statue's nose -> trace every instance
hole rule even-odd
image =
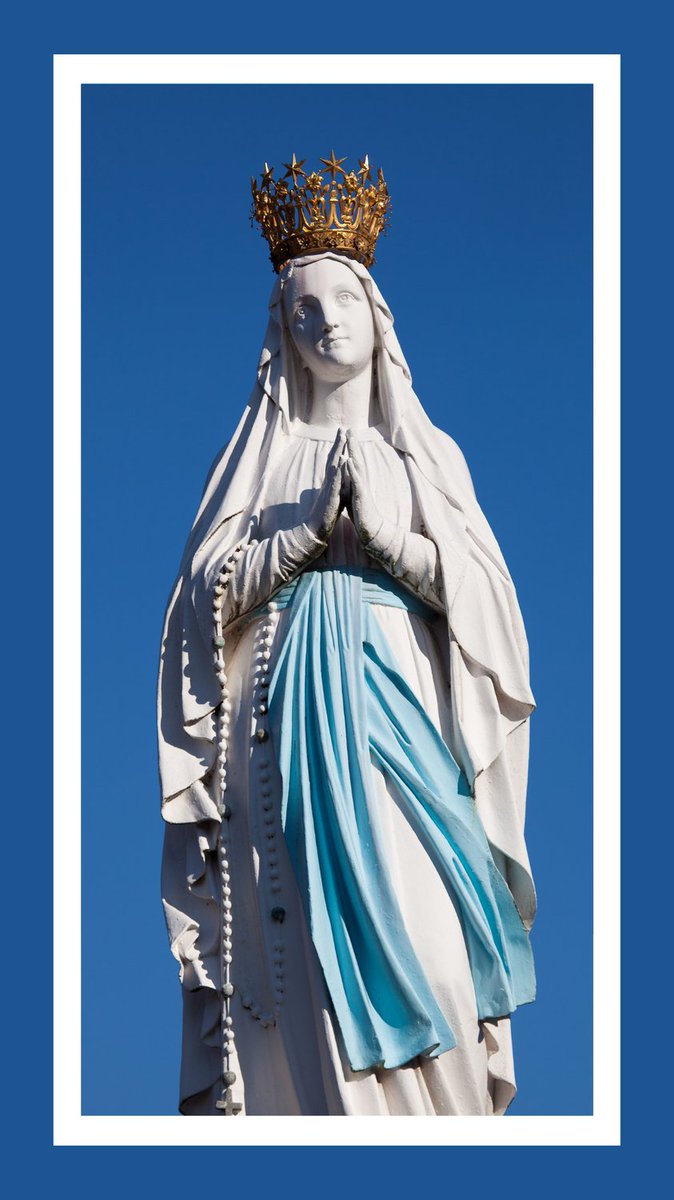
[[[323,327],[323,331],[328,333],[338,326],[338,313],[334,311],[334,306],[329,302],[322,306]]]

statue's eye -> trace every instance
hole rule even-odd
[[[349,303],[355,299],[352,293],[347,292],[343,292],[338,295],[338,300],[342,303]]]

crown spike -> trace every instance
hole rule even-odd
[[[333,149],[331,153],[330,159],[321,158],[320,160],[330,172],[334,184],[336,172],[340,170],[342,174],[345,174],[340,164],[346,161],[346,157],[337,160]]]
[[[302,168],[306,159],[298,161],[294,152],[293,151],[291,164],[283,163],[286,168],[286,172],[283,178],[286,178],[292,174],[293,186],[296,186],[297,180],[297,176],[305,174]]]
[[[315,171],[307,172],[303,169],[306,159],[298,160],[293,151],[291,163],[282,163],[287,170],[281,180],[273,180],[273,169],[265,162],[259,186],[253,177],[251,184],[253,199],[251,219],[256,220],[269,244],[271,261],[277,273],[291,257],[333,250],[350,256],[369,267],[374,260],[374,248],[377,238],[388,222],[390,199],[382,171],[378,168],[376,183],[372,179],[368,155],[359,160],[359,171],[346,171],[342,165],[347,158],[337,158],[333,149],[329,157],[319,159],[330,179]]]

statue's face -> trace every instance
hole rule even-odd
[[[315,377],[326,382],[338,384],[359,375],[371,362],[375,343],[374,325],[368,298],[358,277],[344,264],[329,258],[323,258],[296,268],[284,287],[284,307],[289,330],[302,361]]]

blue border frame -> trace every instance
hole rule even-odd
[[[640,572],[626,571],[624,593],[626,723],[630,747],[669,746],[669,704],[657,705],[656,680],[646,679],[646,662],[655,661],[664,682],[660,644],[646,660],[637,603],[648,595],[648,630],[664,626],[671,604],[667,587],[650,587],[648,541],[658,535],[650,516],[669,502],[670,454],[666,433],[671,335],[663,314],[671,310],[666,263],[672,167],[663,115],[671,97],[669,47],[663,6],[648,0],[638,6],[569,0],[563,12],[528,3],[507,6],[486,1],[470,17],[464,8],[437,13],[418,5],[413,28],[376,7],[343,26],[314,9],[308,27],[285,18],[278,6],[259,4],[248,18],[211,4],[189,18],[184,7],[120,0],[109,12],[72,1],[55,10],[45,3],[11,15],[2,81],[7,119],[3,155],[12,164],[3,189],[6,268],[5,323],[12,351],[4,415],[8,435],[3,477],[6,489],[5,580],[19,588],[23,638],[15,628],[16,597],[10,594],[5,625],[6,679],[31,682],[12,689],[22,713],[11,718],[12,759],[6,752],[6,795],[21,818],[15,839],[6,838],[5,875],[9,889],[6,948],[15,949],[5,995],[19,1010],[5,1025],[5,1094],[10,1112],[6,1174],[12,1157],[23,1192],[68,1187],[70,1195],[154,1192],[189,1193],[219,1186],[255,1195],[310,1196],[333,1174],[340,1188],[417,1191],[421,1180],[452,1190],[469,1186],[472,1194],[522,1197],[579,1186],[586,1196],[596,1187],[619,1196],[656,1171],[670,1145],[664,1130],[669,1054],[669,1012],[652,1004],[654,970],[666,957],[656,939],[653,914],[666,910],[670,843],[662,828],[667,770],[639,770],[637,793],[636,760],[624,763],[624,796],[639,798],[636,822],[626,805],[624,940],[630,963],[624,974],[625,1025],[622,1148],[344,1148],[232,1149],[221,1163],[222,1183],[207,1176],[204,1157],[225,1153],[212,1148],[52,1148],[51,1143],[51,1021],[46,950],[51,882],[50,817],[44,766],[50,750],[44,698],[52,684],[43,610],[51,564],[48,546],[51,491],[51,57],[53,53],[242,52],[353,51],[356,40],[365,52],[622,53],[624,189],[623,285],[625,326],[623,435],[627,500],[641,459],[639,495],[624,505],[625,560],[638,539]],[[632,681],[638,641],[641,672]],[[657,839],[645,814],[656,816]],[[648,880],[636,895],[633,880]]]

